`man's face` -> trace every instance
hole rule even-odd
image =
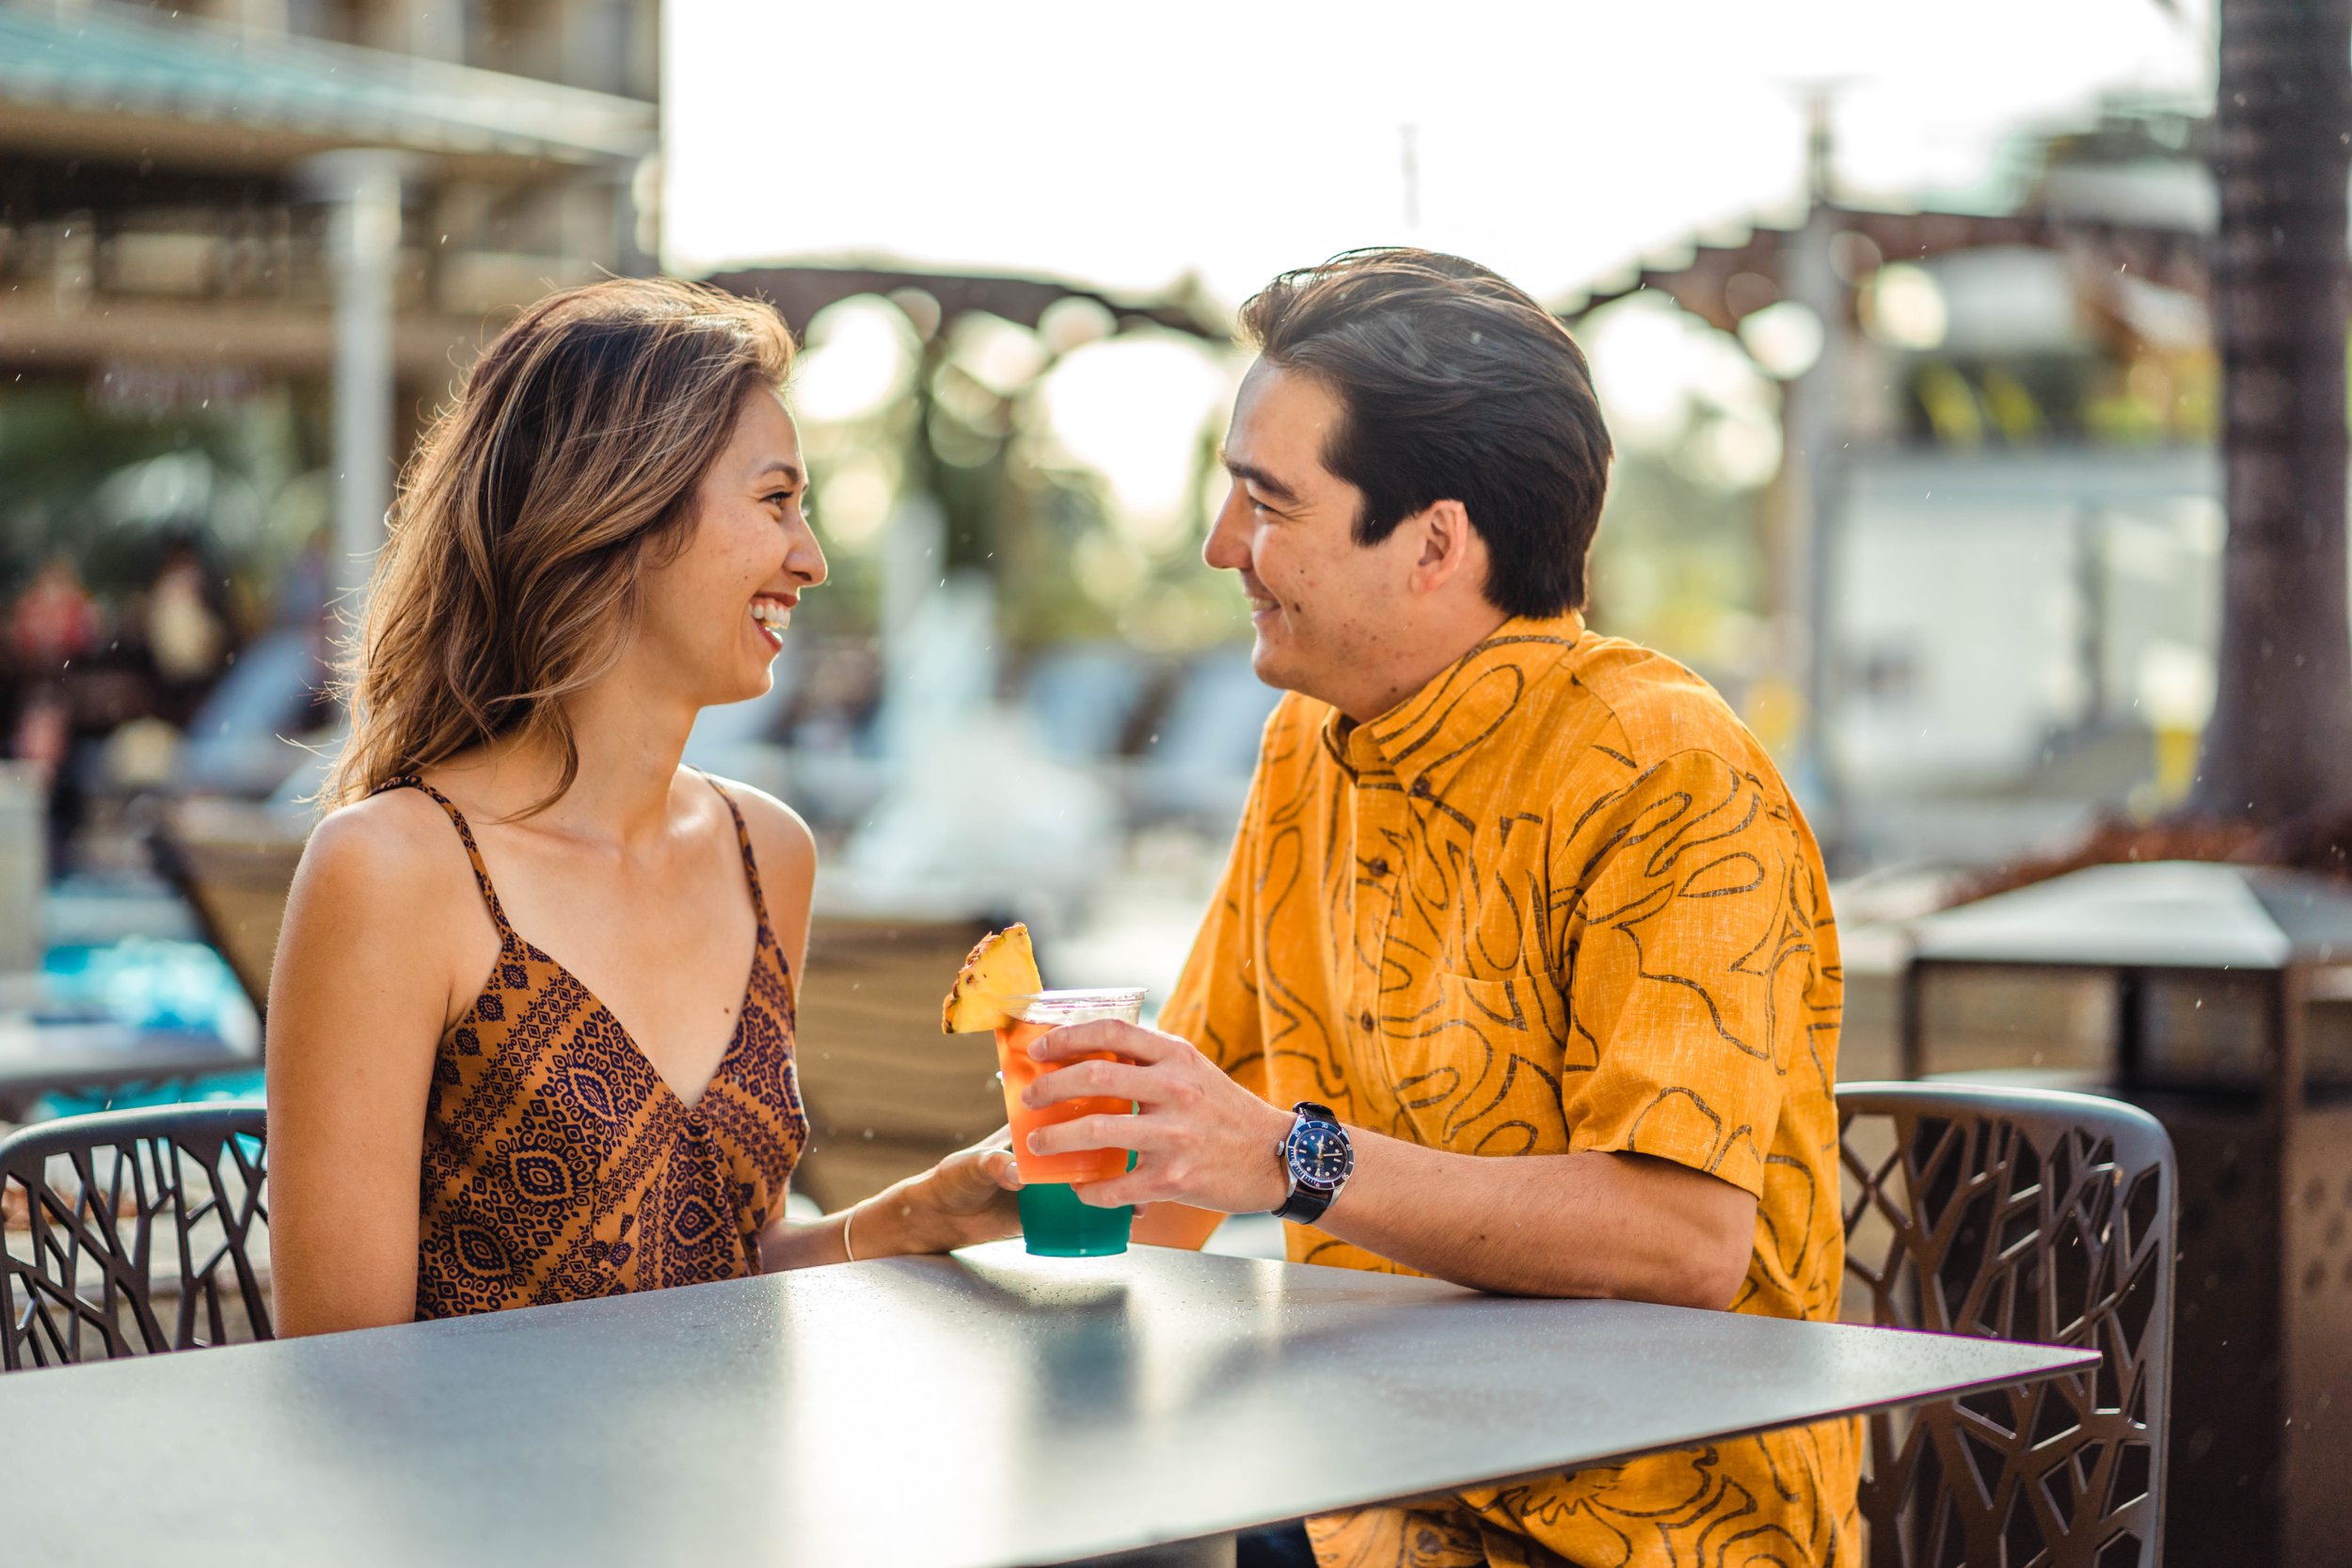
[[[1240,388],[1222,456],[1233,482],[1203,549],[1208,565],[1235,571],[1251,604],[1255,641],[1252,668],[1266,684],[1301,692],[1351,711],[1399,639],[1399,617],[1408,610],[1406,583],[1420,547],[1411,529],[1400,529],[1379,546],[1360,546],[1353,536],[1363,495],[1325,467],[1322,453],[1344,416],[1338,397],[1320,383],[1261,359],[1248,372]]]

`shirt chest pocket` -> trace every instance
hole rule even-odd
[[[1559,1089],[1563,1049],[1549,1021],[1558,1011],[1556,999],[1546,994],[1550,981],[1522,973],[1501,978],[1479,978],[1434,970],[1409,994],[1409,1004],[1384,1017],[1382,1033],[1393,1095],[1418,1143],[1460,1152],[1493,1155],[1566,1151],[1566,1136]]]

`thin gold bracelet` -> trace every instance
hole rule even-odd
[[[851,1209],[844,1212],[843,1242],[847,1260],[853,1263],[857,1260],[851,1243],[851,1227],[857,1209],[857,1205],[852,1205]]]

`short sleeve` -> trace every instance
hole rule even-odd
[[[1804,1052],[1811,932],[1796,895],[1806,852],[1784,805],[1754,778],[1710,752],[1684,752],[1649,768],[1621,792],[1591,809],[1565,848],[1571,863],[1555,868],[1581,889],[1567,986],[1572,1046],[1561,1091],[1571,1149],[1648,1154],[1706,1171],[1760,1196],[1788,1069]]]
[[[1229,861],[1184,970],[1160,1014],[1159,1028],[1190,1041],[1235,1080],[1263,1098],[1267,1090],[1259,995],[1256,847],[1265,763],[1262,752]]]

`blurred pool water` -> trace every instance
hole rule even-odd
[[[258,1053],[260,1031],[257,1016],[227,963],[214,949],[202,942],[150,937],[130,937],[114,942],[61,944],[49,949],[43,958],[41,1016],[105,1019],[135,1026],[193,1028],[211,1031],[240,1051]],[[53,1094],[40,1101],[34,1113],[38,1118],[110,1109],[261,1098],[264,1077],[259,1069],[184,1083],[120,1086],[87,1095]]]

